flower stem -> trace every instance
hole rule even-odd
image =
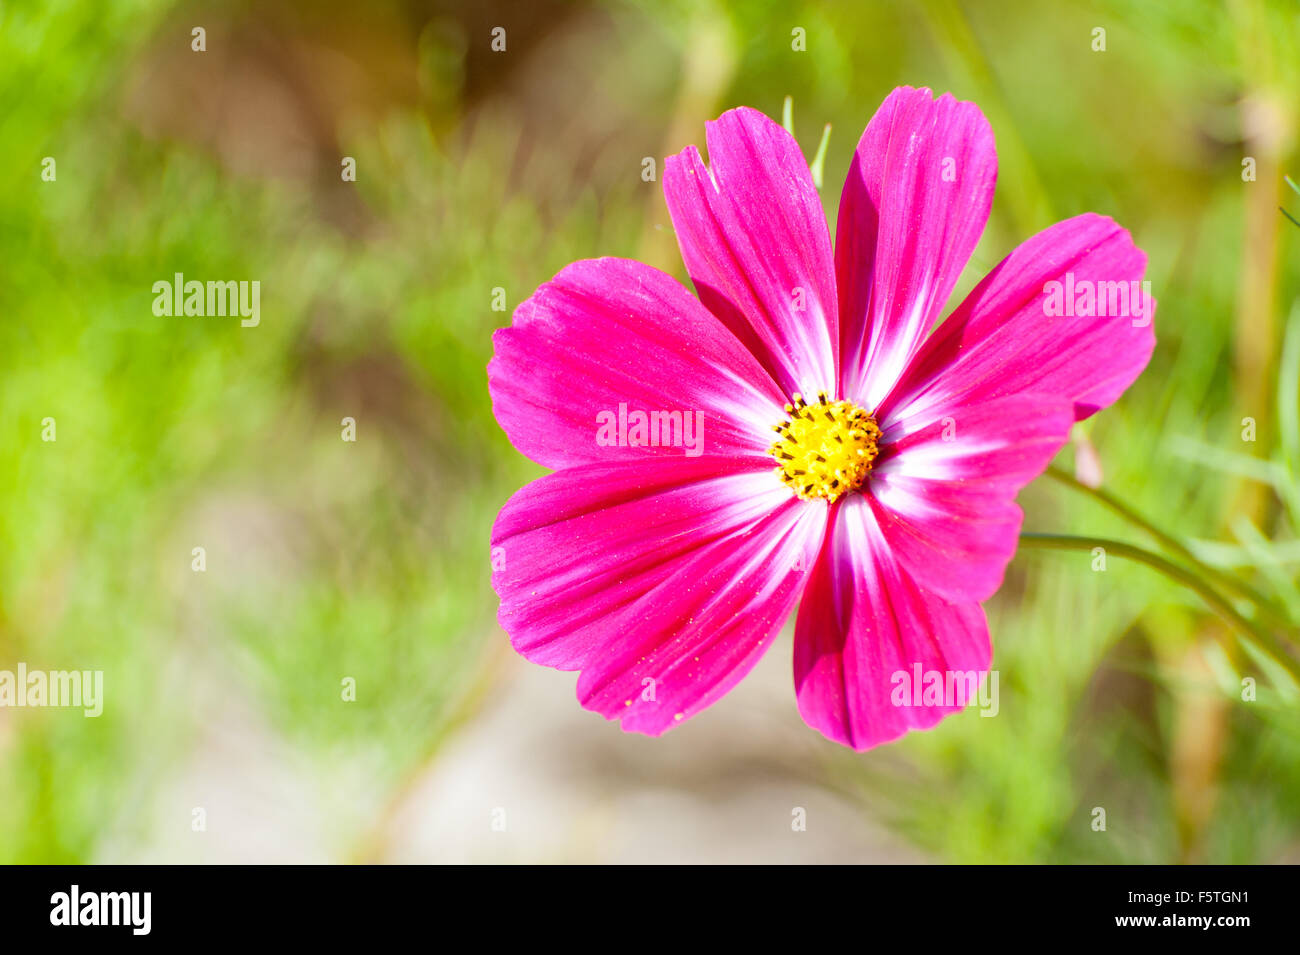
[[[1207,565],[1178,540],[1150,522],[1118,498],[1106,491],[1086,485],[1069,473],[1055,466],[1050,466],[1045,473],[1060,483],[1090,496],[1134,526],[1142,530],[1157,542],[1192,566],[1198,573],[1211,578],[1219,585],[1234,591],[1254,603],[1273,625],[1286,629],[1294,626],[1286,611],[1252,586],[1228,573]]]
[[[1198,594],[1208,606],[1236,630],[1263,649],[1281,665],[1300,684],[1300,664],[1270,632],[1237,611],[1230,601],[1221,595],[1202,578],[1155,552],[1113,539],[1052,534],[1021,533],[1020,546],[1031,548],[1091,551],[1099,546],[1107,553],[1144,563],[1168,578],[1185,586]]]

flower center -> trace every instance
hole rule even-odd
[[[832,503],[847,492],[859,489],[866,481],[878,452],[878,442],[881,432],[874,418],[852,403],[844,400],[831,402],[825,393],[819,393],[817,402],[809,405],[797,392],[785,409],[790,419],[772,427],[780,437],[768,452],[778,461],[777,475],[800,499],[809,500],[820,498]]]

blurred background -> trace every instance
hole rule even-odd
[[[574,676],[524,664],[498,627],[489,579],[488,528],[508,494],[542,472],[513,450],[493,420],[484,376],[492,332],[531,291],[571,260],[609,254],[638,257],[684,278],[661,192],[642,164],[703,141],[705,120],[742,103],[779,117],[787,94],[808,157],[831,122],[823,200],[832,219],[851,152],[868,118],[894,85],[927,85],[979,103],[997,134],[1000,174],[993,215],[958,296],[1025,237],[1088,209],[1116,217],[1150,256],[1159,344],[1150,368],[1117,405],[1085,424],[1057,464],[1102,471],[1103,487],[1300,619],[1296,406],[1300,339],[1300,232],[1278,209],[1300,210],[1282,175],[1300,173],[1300,10],[1292,0],[1031,2],[718,2],[591,0],[176,3],[153,0],[8,0],[0,15],[0,669],[102,669],[105,711],[0,707],[0,862],[286,861],[1300,862],[1300,693],[1281,668],[1233,640],[1194,594],[1120,558],[1098,573],[1089,554],[1022,550],[988,609],[1001,685],[996,719],[969,712],[861,756],[826,742],[797,718],[787,633],[737,692],[659,741],[624,734],[575,703]],[[261,281],[261,320],[154,315],[152,284],[185,277]],[[1141,538],[1089,496],[1043,479],[1021,494],[1028,530]]]

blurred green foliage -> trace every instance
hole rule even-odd
[[[380,4],[367,15],[338,4],[207,5],[73,0],[0,5],[0,432],[0,667],[102,668],[110,703],[98,720],[55,710],[0,710],[0,861],[92,861],[152,825],[162,783],[233,710],[251,709],[352,800],[323,836],[341,859],[365,839],[373,815],[478,701],[500,646],[488,578],[487,529],[504,498],[539,471],[516,454],[494,424],[484,382],[498,286],[511,308],[568,261],[598,255],[661,256],[667,219],[656,183],[641,181],[641,157],[682,149],[720,109],[744,103],[775,115],[792,94],[796,129],[809,152],[831,121],[825,200],[831,217],[856,136],[893,85],[928,85],[980,103],[999,139],[1000,177],[992,221],[959,293],[1033,231],[1088,209],[1117,217],[1150,255],[1159,346],[1150,368],[1119,404],[1086,425],[1111,488],[1144,514],[1279,593],[1297,613],[1296,459],[1281,455],[1298,397],[1281,361],[1282,322],[1300,295],[1299,231],[1251,212],[1296,162],[1300,13],[1292,2],[1014,2],[830,3]],[[864,758],[826,746],[826,779],[940,858],[962,861],[1274,861],[1300,852],[1300,721],[1287,682],[1217,648],[1197,599],[1133,565],[1092,573],[1083,555],[1037,553],[1019,558],[989,609],[1002,685],[999,719],[969,713]],[[197,279],[260,279],[262,324],[245,330],[236,319],[153,316],[151,285],[178,271]],[[1216,798],[1211,815],[1187,828],[1178,737],[1200,693],[1226,740],[1205,758]],[[1133,536],[1094,503],[1042,482],[1024,494],[1028,529]],[[290,112],[313,117],[297,140],[248,111],[297,89]],[[1245,334],[1265,344],[1267,407],[1234,363]],[[312,96],[321,76],[402,74],[410,80]],[[490,22],[510,25],[512,53],[493,62],[480,54]],[[1272,486],[1250,507],[1237,503],[1270,457]],[[1183,652],[1207,645],[1208,677],[1187,671]],[[208,53],[190,52],[190,26],[208,23]],[[1240,701],[1239,675],[1260,676],[1258,701]],[[1110,839],[1090,829],[1093,806],[1108,807]],[[1259,151],[1260,180],[1243,183],[1241,158]],[[1242,444],[1242,416],[1259,419],[1261,443]],[[338,180],[340,155],[357,157],[358,182]],[[358,442],[340,441],[342,417],[356,417]],[[366,766],[363,782],[338,774],[340,762]],[[357,680],[357,703],[339,701],[344,677]],[[207,572],[190,570],[194,546],[206,547]],[[792,28],[807,30],[807,52],[791,50]],[[384,58],[382,32],[410,61]],[[57,442],[40,440],[45,417],[57,420]],[[45,156],[57,159],[57,181],[40,178]],[[1106,29],[1106,52],[1092,50],[1095,27]]]

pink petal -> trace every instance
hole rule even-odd
[[[745,342],[786,392],[837,391],[838,318],[830,240],[825,215],[806,162],[795,140],[780,126],[752,108],[731,109],[707,127],[708,168],[693,145],[665,161],[664,192],[684,260],[702,302]]]
[[[496,331],[488,375],[495,416],[517,449],[542,465],[555,468],[591,463],[706,454],[764,455],[772,439],[771,426],[783,419],[784,397],[746,348],[674,278],[636,261],[604,258],[577,262],[564,269],[515,310],[512,327]],[[656,428],[636,430],[634,412],[653,417]]]
[[[883,399],[924,337],[940,315],[985,226],[991,206],[998,168],[992,130],[977,106],[945,94],[935,101],[930,90],[900,87],[887,98],[868,125],[860,141],[842,193],[837,230],[835,262],[840,301],[843,394],[872,409]]]
[[[927,705],[901,693],[904,679],[911,679],[918,664],[923,678],[934,672],[946,676],[971,673],[980,679],[991,663],[991,646],[983,611],[976,602],[949,603],[927,590],[896,560],[877,523],[865,496],[853,494],[840,503],[801,603],[795,633],[794,668],[799,710],[806,722],[829,738],[860,751],[897,738],[909,730],[930,728],[946,715],[961,708],[959,698],[948,698]]]
[[[1079,420],[1114,402],[1147,365],[1155,345],[1153,322],[1155,302],[1140,285],[1134,300],[1142,302],[1142,312],[1130,301],[1127,315],[1050,316],[1045,312],[1051,298],[1047,283],[1073,281],[1078,303],[1082,281],[1106,292],[1108,312],[1111,307],[1108,283],[1139,283],[1145,273],[1146,255],[1134,245],[1128,232],[1108,218],[1089,213],[1056,224],[1023,243],[989,274],[924,344],[882,410],[913,416],[928,405],[950,402],[955,395],[972,402],[1027,391],[1070,399]]]
[[[824,534],[827,509],[796,500],[774,475],[769,460],[709,458],[675,460],[653,459],[554,472],[519,491],[504,507],[493,530],[493,583],[501,599],[499,619],[518,651],[532,661],[563,669],[582,669],[577,691],[583,706],[622,722],[622,728],[657,735],[717,700],[744,676],[765,651],[793,608]]]
[[[872,473],[868,497],[876,521],[891,552],[924,588],[951,601],[985,600],[1000,587],[1006,565],[1015,553],[1023,514],[1014,500],[1018,491],[1041,472],[1067,440],[1074,419],[1069,401],[1053,396],[1020,395],[979,403],[957,400],[929,408],[911,418],[886,418],[882,424],[882,454]]]

